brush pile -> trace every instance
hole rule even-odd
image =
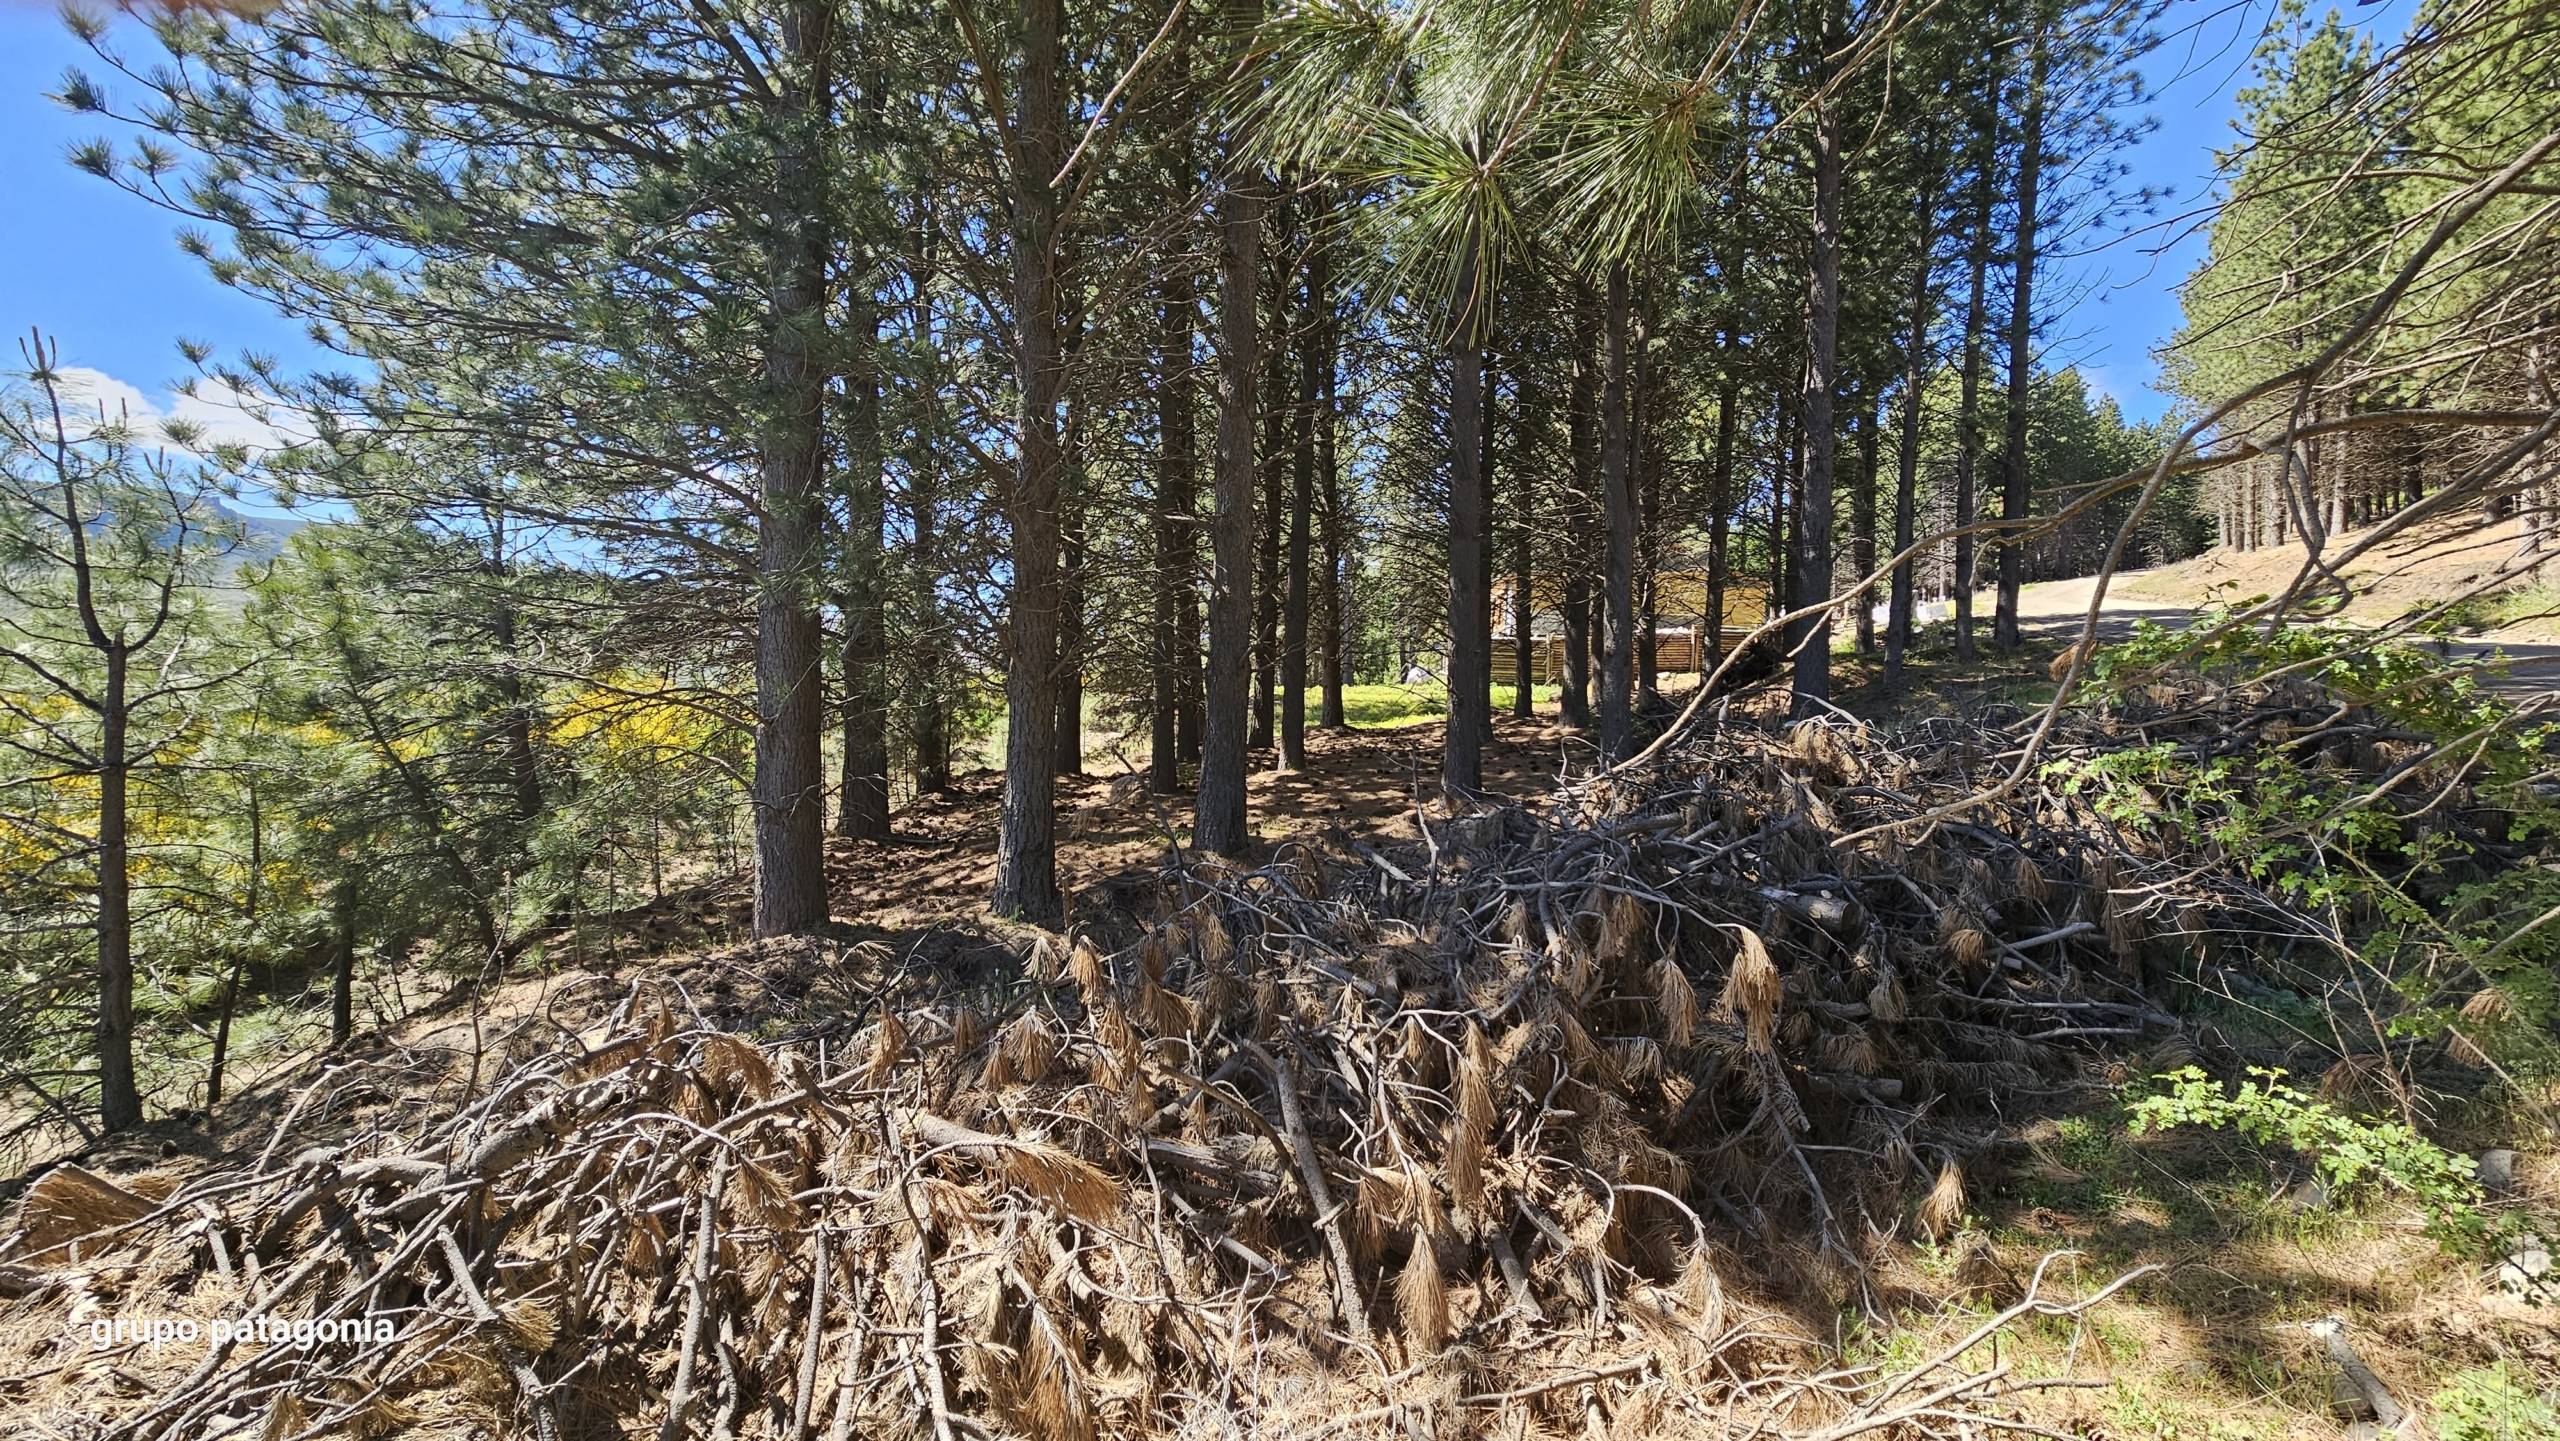
[[[759,1043],[703,1025],[682,996],[643,984],[581,1045],[535,1056],[460,1113],[193,1176],[173,1191],[90,1200],[95,1226],[56,1223],[0,1252],[0,1411],[37,1419],[16,1434],[135,1437],[810,1437],[1533,1436],[1954,1436],[2018,1413],[2037,1381],[1958,1368],[1963,1346],[1902,1372],[1824,1369],[1828,1328],[1901,1237],[1955,1233],[1966,1211],[1965,1166],[1991,1144],[2003,1111],[2079,1083],[2094,1047],[2132,1045],[2163,1023],[2141,979],[2243,898],[2138,852],[2076,797],[2035,787],[1935,818],[1999,773],[2007,738],[1951,723],[1883,738],[1824,722],[1760,729],[1734,722],[1688,740],[1648,767],[1518,807],[1428,823],[1418,844],[1290,843],[1258,870],[1205,860],[1168,868],[1120,945],[1073,934],[1041,942],[999,989],[908,976],[897,1001],[830,1034]],[[162,1316],[372,1321],[379,1331],[303,1347],[253,1337],[91,1346],[91,1323]],[[2013,1314],[2079,1311],[2042,1272],[2012,1280]]]

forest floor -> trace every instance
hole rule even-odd
[[[1945,1244],[1913,1244],[1878,1282],[1883,1311],[1839,1310],[1830,1327],[1842,1364],[1899,1368],[1936,1353],[2014,1302],[2045,1256],[2069,1252],[2056,1276],[2084,1292],[2137,1267],[2158,1268],[2077,1323],[2029,1317],[1998,1328],[1965,1359],[2027,1377],[2074,1377],[2026,1412],[2053,1434],[2176,1441],[2339,1435],[2335,1367],[2313,1324],[2336,1316],[2393,1396],[2436,1413],[2442,1436],[2495,1436],[2445,1423],[2523,1378],[2560,1376],[2560,1313],[2501,1294],[2488,1267],[2444,1252],[2405,1207],[2331,1208],[2304,1165],[2220,1135],[2135,1136],[2127,1126],[2127,1089],[2169,1061],[2095,1062],[2080,1084],[2018,1104],[1996,1164],[1969,1176],[1967,1225]],[[505,974],[379,1030],[345,1056],[275,1075],[196,1123],[163,1123],[89,1162],[102,1171],[176,1167],[323,1142],[388,1110],[461,1106],[528,1054],[588,1035],[637,978],[672,980],[717,1024],[766,1041],[836,1034],[877,1007],[897,976],[922,966],[999,991],[1018,970],[1023,931],[986,913],[1000,778],[982,771],[903,810],[895,840],[829,845],[837,932],[819,946],[765,952],[740,941],[746,895],[737,881],[705,885],[604,922],[534,938]],[[1438,721],[1310,735],[1311,765],[1293,774],[1257,769],[1249,787],[1260,855],[1325,836],[1412,843],[1436,823]],[[1183,805],[1128,775],[1061,779],[1059,853],[1073,923],[1115,948],[1157,919],[1149,895]],[[1935,641],[1921,646],[1907,692],[1885,697],[1868,666],[1847,665],[1842,698],[1856,711],[1969,713],[2036,702],[2051,692],[2042,664],[2062,643],[2040,626],[2027,654],[1956,670]],[[1515,799],[1544,791],[1565,760],[1587,756],[1587,740],[1551,720],[1501,717],[1486,756],[1489,788]],[[2294,1017],[2258,999],[2190,997],[2189,1023],[2217,1046],[2272,1060],[2311,1052]],[[2560,1204],[2560,1167],[2528,1154],[2520,1183],[2542,1208]]]
[[[2068,1252],[2054,1276],[2083,1293],[2135,1268],[2156,1268],[2085,1318],[2023,1318],[1997,1328],[1962,1359],[2027,1377],[2072,1377],[2022,1414],[2056,1435],[2182,1441],[2338,1436],[2337,1369],[2315,1324],[2335,1316],[2382,1383],[2450,1438],[2560,1435],[2560,1431],[2461,1430],[2465,1415],[2533,1416],[2530,1397],[2495,1397],[2560,1374],[2560,1312],[2503,1294],[2491,1266],[2444,1251],[2408,1207],[2332,1207],[2303,1163],[2218,1134],[2133,1135],[2127,1095],[2177,1056],[2094,1061],[2076,1084],[2018,1100],[1990,1163],[1968,1175],[1965,1226],[1945,1242],[1904,1246],[1876,1283],[1881,1308],[1840,1307],[1828,1321],[1840,1364],[1897,1369],[1934,1355],[2018,1300],[2044,1257]],[[219,1161],[322,1144],[395,1113],[460,1109],[529,1055],[587,1040],[637,980],[671,981],[719,1026],[765,1041],[849,1038],[905,975],[928,968],[993,997],[1017,983],[1027,932],[987,913],[1000,778],[982,770],[902,809],[891,841],[829,843],[835,930],[819,945],[762,949],[742,941],[747,893],[736,877],[695,886],[610,918],[527,938],[505,970],[363,1035],[350,1051],[279,1070],[226,1101],[215,1114],[163,1122],[84,1159],[105,1174],[195,1173]],[[1257,767],[1249,786],[1258,860],[1300,842],[1422,843],[1445,818],[1436,777],[1441,724],[1429,717],[1348,732],[1309,731],[1310,765],[1290,774]],[[1116,950],[1159,921],[1156,880],[1188,808],[1126,772],[1060,779],[1059,863],[1072,925]],[[2030,589],[2027,651],[1956,667],[1942,630],[1922,638],[1906,688],[1888,696],[1870,662],[1844,658],[1839,699],[1868,718],[2012,712],[2050,697],[2046,667],[2088,603],[2085,582]],[[2191,1035],[2258,1061],[2322,1065],[2299,1016],[2268,996],[2188,996],[2181,1005]],[[1548,713],[1526,720],[1499,714],[1486,758],[1488,789],[1511,800],[1541,796],[1591,745]],[[2177,577],[2130,576],[2108,629],[2190,615]],[[2523,1197],[2544,1212],[2560,1206],[2560,1165],[2530,1142],[2518,1177]],[[2240,570],[2209,557],[2186,580]],[[1688,698],[1672,677],[1666,707]]]

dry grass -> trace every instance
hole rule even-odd
[[[2475,516],[2461,515],[2423,524],[2376,547],[2342,571],[2354,598],[2336,613],[2337,618],[2365,624],[2384,622],[2467,595],[2496,580],[2514,558],[2522,533],[2518,520],[2483,525]],[[2219,548],[2182,562],[2124,576],[2120,583],[2132,601],[2196,607],[2214,600],[2278,594],[2295,581],[2307,552],[2291,544],[2246,552]],[[2560,638],[2560,624],[2544,618],[2512,633],[2512,639]],[[2357,529],[2330,537],[2324,553],[2334,555],[2362,540],[2368,532]]]

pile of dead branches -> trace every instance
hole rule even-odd
[[[1290,844],[1257,870],[1209,861],[1167,868],[1155,913],[1116,950],[1073,935],[1040,942],[1003,986],[962,991],[924,976],[857,1028],[761,1044],[707,1026],[668,988],[638,987],[586,1045],[537,1056],[460,1113],[144,1189],[61,1171],[34,1186],[0,1278],[0,1404],[67,1436],[308,1438],[375,1435],[1116,1437],[1261,1434],[1949,1435],[2018,1415],[2022,1392],[2061,1383],[1958,1368],[1965,1345],[1904,1373],[1825,1369],[1825,1339],[1796,1318],[1850,1303],[1897,1239],[1960,1229],[1967,1168],[2013,1110],[2086,1082],[2093,1050],[2151,1043],[2168,1024],[2142,979],[2249,895],[2142,852],[2068,792],[2026,786],[1947,818],[2015,742],[1946,724],[1886,739],[1844,724],[1712,727],[1646,767],[1521,807],[1426,822],[1417,844]],[[91,1344],[92,1321],[161,1316],[375,1321],[381,1336],[296,1345],[248,1338]],[[2077,1312],[2040,1271],[2013,1284],[2018,1311]]]

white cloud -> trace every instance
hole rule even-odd
[[[262,408],[253,398],[216,379],[200,379],[192,388],[194,393],[167,392],[157,401],[130,383],[91,367],[65,366],[58,369],[66,411],[74,427],[93,428],[101,421],[126,424],[139,444],[189,450],[169,434],[173,422],[192,428],[193,449],[238,443],[257,454],[292,443],[296,436],[274,423],[275,416],[260,417]]]

